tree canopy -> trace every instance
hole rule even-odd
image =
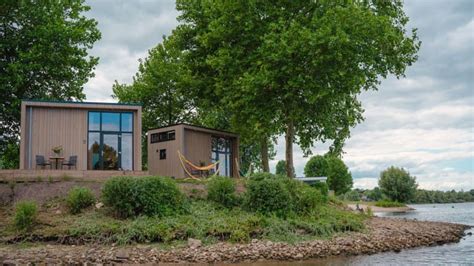
[[[398,77],[403,76],[405,69],[415,61],[419,43],[415,30],[408,34],[405,28],[408,19],[402,10],[402,1],[275,1],[271,2],[253,1],[199,1],[177,0],[177,6],[182,24],[172,33],[179,35],[193,78],[197,80],[196,86],[190,89],[197,95],[203,96],[203,103],[223,105],[230,116],[231,124],[242,134],[251,135],[262,144],[262,158],[265,158],[265,144],[278,134],[286,134],[286,150],[287,176],[294,176],[292,144],[296,141],[308,155],[316,141],[334,141],[331,150],[335,155],[340,153],[345,139],[349,137],[350,129],[362,120],[363,109],[357,97],[362,90],[377,89],[380,79],[392,74]]]
[[[411,176],[408,171],[402,168],[391,166],[385,170],[380,173],[378,184],[383,193],[392,200],[404,203],[408,202],[414,198],[417,187],[416,178]]]
[[[319,155],[311,157],[305,166],[304,173],[306,177],[315,177],[326,176],[329,189],[333,190],[337,195],[343,194],[350,190],[353,184],[352,176],[347,167],[341,159],[330,154],[323,156]]]
[[[0,2],[0,122],[0,153],[4,154],[8,147],[9,152],[14,152],[11,145],[17,145],[20,123],[20,110],[21,100],[34,98],[64,100],[82,100],[86,97],[83,93],[83,85],[94,75],[93,70],[99,59],[88,55],[88,51],[101,36],[95,20],[86,17],[82,14],[90,9],[83,0],[67,1],[45,1],[27,0],[23,1],[7,0]]]

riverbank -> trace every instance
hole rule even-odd
[[[464,225],[439,222],[432,222],[416,221],[401,219],[372,217],[366,221],[367,228],[365,232],[353,232],[333,237],[326,240],[315,240],[297,243],[293,245],[262,240],[253,240],[247,244],[233,244],[222,242],[202,247],[199,241],[189,241],[188,245],[174,248],[165,248],[153,245],[114,246],[102,245],[66,245],[40,244],[30,247],[24,247],[17,245],[8,245],[0,246],[0,261],[7,264],[30,263],[139,263],[203,263],[224,262],[228,263],[273,260],[291,261],[325,257],[370,254],[388,251],[398,251],[408,248],[438,245],[459,241],[469,227]]]
[[[361,209],[365,212],[367,213],[369,206],[371,210],[371,211],[375,213],[380,212],[406,212],[415,210],[415,209],[408,206],[400,207],[379,207],[374,205],[360,204],[359,205],[359,209]],[[347,204],[348,207],[352,210],[356,211],[357,209],[357,205],[355,204]]]

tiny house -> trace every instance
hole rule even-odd
[[[239,139],[237,134],[230,132],[218,130],[187,124],[177,124],[150,130],[147,135],[148,149],[148,170],[150,174],[182,178],[189,177],[190,173],[186,169],[184,164],[182,158],[195,165],[204,166],[216,163],[218,172],[220,176],[238,177]]]
[[[22,102],[21,111],[20,169],[35,169],[39,167],[55,169],[63,168],[63,163],[76,170],[120,170],[141,171],[141,106],[133,104],[78,102],[61,102],[29,100]],[[42,165],[38,158],[44,158]]]

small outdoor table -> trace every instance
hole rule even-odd
[[[51,160],[54,160],[55,161],[54,166],[55,164],[55,169],[59,169],[59,162],[65,159],[63,158],[65,157],[56,156],[52,156],[48,158]]]

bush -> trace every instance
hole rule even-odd
[[[259,173],[251,177],[247,185],[247,190],[245,194],[245,207],[251,210],[266,214],[273,213],[279,216],[286,216],[291,213],[296,213],[303,214],[308,213],[313,210],[325,200],[319,191],[299,181],[287,177],[275,175],[268,173]]]
[[[69,192],[66,200],[67,206],[69,210],[72,214],[76,214],[81,212],[81,210],[91,206],[93,205],[95,201],[95,197],[90,189],[83,187],[73,187]]]
[[[238,205],[238,198],[236,194],[236,190],[234,181],[228,177],[224,177],[218,176],[210,179],[210,180],[207,186],[208,192],[207,199],[228,208]]]
[[[326,182],[317,182],[311,185],[311,186],[320,191],[321,194],[324,201],[325,202],[329,201],[328,200],[328,196],[329,190],[328,186]]]
[[[312,157],[305,166],[304,171],[305,176],[308,177],[326,176],[327,178],[328,187],[335,192],[336,195],[340,195],[345,193],[349,191],[353,184],[352,176],[347,167],[341,159],[337,157],[329,155],[322,156],[318,155]]]
[[[105,205],[111,207],[119,217],[125,218],[131,216],[141,215],[154,216],[159,216],[161,217],[183,212],[186,206],[185,196],[179,189],[175,182],[169,178],[154,176],[137,178],[125,177],[115,177],[110,179],[105,183],[102,191],[102,195]]]
[[[23,201],[16,204],[14,220],[14,225],[16,229],[22,231],[26,231],[31,230],[36,221],[37,213],[37,206],[35,202],[29,201]]]
[[[273,178],[266,178],[262,175],[259,175],[258,178],[251,178],[247,184],[247,189],[244,198],[244,206],[250,210],[265,214],[275,213],[279,216],[286,216],[291,210],[291,197],[287,187],[281,179]]]
[[[377,201],[375,204],[375,206],[380,207],[387,207],[385,208],[394,207],[405,207],[406,205],[402,203],[396,202],[385,200],[380,200],[382,201]]]
[[[134,198],[135,192],[134,194],[135,179],[131,177],[114,177],[107,180],[104,185],[102,189],[102,195],[103,201],[105,205],[111,207],[115,212],[117,216],[122,217],[126,217],[133,216],[135,212],[136,199]]]

